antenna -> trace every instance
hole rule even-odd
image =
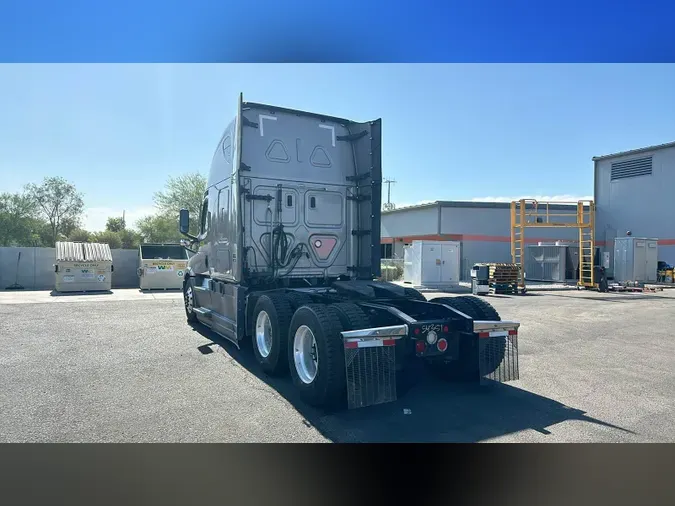
[[[383,205],[383,209],[386,210],[390,210],[395,209],[395,205],[391,201],[391,185],[396,183],[396,181],[392,179],[385,179],[384,178],[383,183],[387,185],[387,202]]]

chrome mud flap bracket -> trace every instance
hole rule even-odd
[[[374,328],[342,332],[344,347],[347,400],[348,410],[390,402],[397,400],[396,381],[396,341],[408,335],[408,325],[398,325],[396,326]]]
[[[496,382],[502,383],[519,380],[518,342],[518,329],[520,325],[518,322],[502,321],[474,321],[474,332],[478,340],[478,354],[480,383],[484,385]]]

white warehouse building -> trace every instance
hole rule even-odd
[[[477,262],[511,262],[510,237],[511,222],[510,213],[510,203],[447,201],[438,201],[433,203],[407,207],[383,212],[381,227],[382,258],[403,258],[403,248],[416,240],[460,241],[460,278],[465,281],[470,279],[470,269]],[[525,236],[525,244],[549,243],[554,241],[575,242],[579,239],[578,228],[539,228],[528,230]],[[551,211],[558,210],[576,214],[576,205],[553,204],[549,207]]]
[[[610,254],[610,269],[613,265],[613,256],[614,238],[625,236],[629,230],[632,236],[658,239],[658,259],[675,265],[675,171],[675,142],[607,155],[594,157],[594,198],[596,205],[596,245]]]
[[[614,238],[626,236],[629,230],[633,237],[658,239],[658,260],[675,265],[675,190],[675,142],[607,155],[594,157],[595,245],[600,251],[610,254],[595,258],[609,267],[608,275],[613,276]],[[402,208],[383,212],[381,227],[382,258],[403,258],[403,248],[415,240],[460,241],[461,279],[468,280],[471,267],[476,262],[511,262],[510,245],[510,203],[447,201],[437,201],[432,203]],[[525,236],[525,244],[548,243],[555,241],[576,243],[580,236],[577,228],[529,228]],[[575,205],[551,204],[550,210],[564,210],[565,214],[577,212]]]

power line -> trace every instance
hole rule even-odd
[[[383,183],[387,185],[387,202],[383,205],[383,209],[386,210],[390,210],[395,209],[395,205],[391,201],[391,185],[396,183],[396,181],[392,179],[385,179],[384,178]]]

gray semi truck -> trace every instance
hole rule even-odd
[[[244,101],[240,94],[237,115],[228,126],[214,153],[196,234],[190,234],[190,217],[187,209],[180,212],[180,232],[190,240],[194,251],[184,275],[183,292],[188,323],[205,325],[238,346],[249,339],[260,367],[269,375],[289,374],[305,402],[325,408],[345,406],[351,409],[396,400],[396,378],[412,360],[422,360],[432,373],[446,379],[506,382],[518,378],[517,322],[502,321],[491,304],[472,296],[439,297],[428,301],[419,291],[380,279],[381,159],[381,120],[359,122],[308,112]]]

